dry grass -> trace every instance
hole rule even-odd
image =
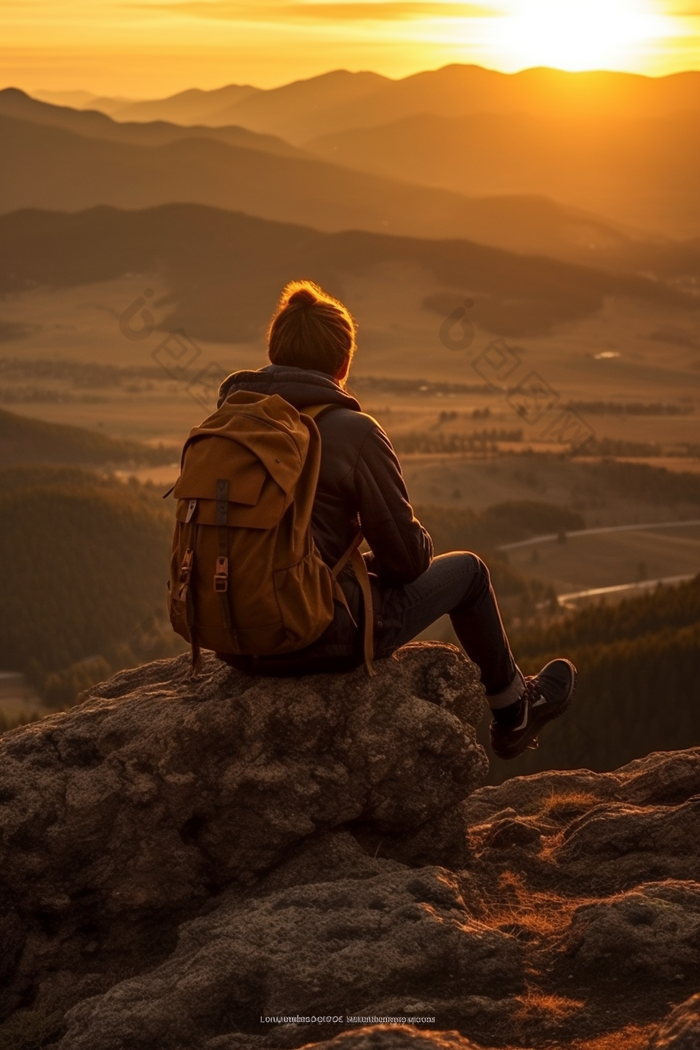
[[[528,988],[527,993],[517,999],[521,1005],[515,1016],[516,1021],[525,1022],[550,1023],[562,1021],[583,1009],[585,1005],[583,1001],[546,993],[534,988]]]
[[[577,1041],[571,1045],[570,1050],[648,1050],[650,1040],[658,1026],[654,1023],[644,1026],[630,1025],[616,1032],[612,1032],[589,1040]]]
[[[565,793],[553,792],[543,798],[540,803],[539,814],[546,819],[552,820],[558,823],[572,820],[604,801],[592,792],[574,791]]]
[[[522,878],[514,872],[507,871],[501,874],[496,898],[482,900],[482,909],[479,919],[486,926],[517,936],[522,933],[530,937],[545,938],[558,936],[569,926],[573,912],[583,904],[595,902],[591,899],[566,898],[550,892],[534,891],[526,886]]]

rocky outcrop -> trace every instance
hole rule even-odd
[[[80,707],[7,735],[0,743],[0,889],[2,904],[4,1012],[53,990],[63,1002],[71,979],[81,996],[132,970],[162,957],[175,947],[178,923],[192,916],[224,889],[253,885],[301,843],[338,827],[349,828],[374,854],[416,862],[426,857],[458,862],[464,848],[463,822],[458,819],[459,802],[484,782],[489,764],[472,728],[481,715],[482,692],[475,669],[453,648],[415,645],[379,665],[376,679],[357,673],[268,681],[238,674],[210,655],[200,678],[192,680],[187,656],[121,673],[95,689]]]
[[[158,663],[117,676],[96,689],[80,709],[12,733],[0,742],[4,920],[6,1011],[0,1042],[14,1050],[249,1050],[405,1050],[546,1047],[561,1050],[695,1050],[700,1044],[700,857],[697,849],[700,749],[648,756],[612,773],[551,772],[482,787],[487,763],[473,736],[483,698],[473,667],[452,647],[414,645],[381,666],[378,679],[354,675],[289,681],[245,679],[209,659],[203,679],[193,684],[184,659]]]
[[[272,1026],[273,1046],[294,1047],[317,1031],[332,1033],[341,1026],[332,1017],[404,1016],[431,1012],[433,999],[477,1001],[496,986],[507,996],[524,991],[522,949],[512,937],[487,929],[468,916],[458,877],[438,867],[421,868],[419,876],[407,866],[367,858],[346,833],[331,845],[337,864],[333,881],[298,884],[243,900],[235,894],[225,895],[214,911],[181,927],[177,948],[163,965],[71,1010],[63,1050],[121,1049],[148,1050],[152,1047],[252,1046],[250,1036],[265,1028],[264,1017],[326,1017],[327,1023],[290,1023]],[[241,1038],[230,1026],[231,1021],[248,1033]],[[292,883],[291,870],[278,878]]]

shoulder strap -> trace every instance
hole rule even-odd
[[[351,561],[361,592],[364,610],[364,627],[363,638],[364,660],[368,674],[372,676],[376,674],[373,664],[374,646],[374,627],[373,604],[370,579],[365,560],[359,550],[363,537],[359,528],[349,546],[333,568],[332,575],[335,582],[346,564]],[[341,600],[345,601],[344,595],[338,584]]]
[[[362,594],[364,606],[364,660],[368,674],[374,676],[376,672],[373,665],[374,647],[374,627],[373,604],[370,579],[365,560],[356,546],[351,556],[353,566]]]
[[[332,575],[335,581],[349,560],[352,564],[361,590],[364,609],[364,633],[363,642],[365,666],[369,675],[376,675],[373,665],[374,645],[374,627],[373,604],[370,580],[365,561],[359,550],[364,537],[359,529],[347,549],[332,569]],[[333,404],[318,404],[304,407],[300,411],[316,421],[328,411],[344,406]]]
[[[306,406],[300,409],[299,412],[310,417],[316,421],[328,412],[336,408],[340,408],[345,406],[330,403],[329,403]]]

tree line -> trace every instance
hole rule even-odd
[[[585,767],[599,771],[610,770],[651,752],[697,746],[700,741],[700,709],[697,686],[700,663],[700,577],[676,587],[663,587],[648,595],[626,600],[614,606],[591,606],[566,617],[560,624],[512,633],[512,645],[523,673],[534,674],[549,660],[562,655],[574,660],[579,672],[578,684],[571,710],[545,730],[539,750],[530,751],[512,763],[494,765],[492,775],[494,783],[511,776],[554,768],[567,769]]]

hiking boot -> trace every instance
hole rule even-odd
[[[576,683],[576,667],[568,660],[559,658],[550,662],[535,676],[525,677],[525,690],[522,696],[522,717],[513,724],[505,724],[495,719],[491,724],[491,747],[494,754],[501,759],[514,759],[527,749],[537,747],[539,731],[550,721],[560,716],[570,704]]]

